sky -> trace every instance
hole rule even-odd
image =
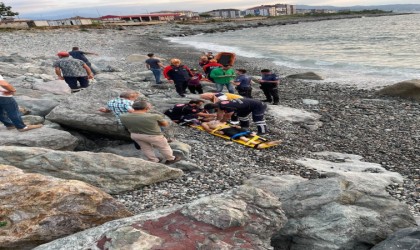
[[[209,11],[214,9],[235,8],[242,10],[251,7],[267,4],[281,3],[286,4],[322,6],[322,5],[339,6],[348,6],[361,5],[365,6],[372,5],[401,4],[420,4],[420,0],[279,0],[277,1],[249,0],[156,0],[74,0],[70,1],[62,0],[0,0],[7,6],[11,6],[13,11],[19,12],[19,18],[32,18],[36,17],[43,18],[47,18],[75,16],[85,16],[96,17],[111,14],[119,15],[128,14],[140,14],[164,10],[190,10],[200,12]]]

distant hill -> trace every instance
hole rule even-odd
[[[354,11],[369,10],[376,9],[385,11],[402,12],[415,12],[420,11],[420,4],[394,4],[390,5],[381,5],[361,6],[357,5],[357,6],[340,7],[332,6],[318,6],[300,5],[296,5],[297,9],[316,9],[339,10],[350,10]]]

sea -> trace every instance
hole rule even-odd
[[[203,51],[209,51],[218,52],[222,51],[233,52],[240,56],[252,58],[267,58],[279,66],[275,71],[282,75],[282,69],[297,69],[301,71],[312,71],[324,76],[324,83],[335,83],[355,86],[359,88],[378,88],[411,79],[420,79],[420,14],[411,14],[376,17],[369,17],[311,22],[303,22],[295,24],[245,29],[220,33],[200,34],[194,36],[169,38],[171,42],[192,46]]]

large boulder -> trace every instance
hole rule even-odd
[[[136,158],[129,158],[107,153],[78,152],[58,151],[43,148],[11,147],[4,146],[0,148],[0,164],[6,164],[15,166],[28,172],[34,172],[52,176],[64,179],[71,179],[83,181],[100,188],[109,193],[118,193],[137,189],[143,186],[180,177],[183,173],[181,170],[172,168],[160,163],[155,163]]]
[[[351,167],[351,162],[347,162],[343,165],[334,166],[332,162],[306,159],[299,162],[308,168],[318,170],[323,163],[325,171],[320,171],[328,178],[309,180],[288,176],[274,177],[256,176],[245,183],[274,193],[279,198],[289,222],[273,237],[272,244],[276,250],[291,249],[324,249],[369,249],[380,242],[399,229],[409,227],[414,227],[416,223],[407,205],[401,203],[395,199],[386,191],[386,187],[393,183],[402,181],[402,177],[398,175],[379,168],[375,165],[368,164],[363,168],[362,163],[355,160],[355,156],[348,156],[355,161]]]
[[[34,98],[26,96],[19,96],[15,97],[16,100],[19,105],[24,107],[33,115],[45,116],[49,114],[49,112],[57,106],[59,105],[59,102],[56,100],[48,98]]]
[[[42,91],[59,95],[69,95],[71,94],[71,90],[70,88],[64,80],[51,80],[53,81],[42,82],[38,82],[34,83],[32,87],[33,89]]]
[[[399,97],[412,98],[418,101],[420,101],[420,80],[416,79],[405,81],[388,86],[387,86],[377,92],[380,95],[398,96]]]
[[[111,113],[103,113],[97,110],[101,107],[104,107],[108,101],[119,96],[120,93],[129,89],[126,83],[121,80],[106,81],[97,82],[89,87],[87,90],[84,90],[72,95],[61,101],[60,105],[54,108],[45,118],[49,120],[75,129],[87,131],[123,138],[127,138],[130,136],[123,126],[118,126],[115,116]]]
[[[0,243],[1,249],[31,249],[36,246],[86,229],[100,225],[106,222],[132,215],[126,208],[109,195],[98,189],[83,182],[72,180],[64,180],[38,174],[28,174],[17,168],[0,164]]]
[[[76,249],[210,249],[270,249],[269,243],[273,232],[278,231],[287,220],[282,212],[280,203],[276,197],[259,189],[243,186],[223,194],[202,198],[190,204],[138,215],[133,217],[110,222],[98,227],[94,228],[39,246],[35,250]]]
[[[371,250],[389,250],[420,249],[420,227],[410,227],[412,228],[408,228],[402,229],[396,232],[389,237],[385,240],[373,247]]]
[[[24,132],[20,132],[16,130],[7,130],[3,126],[0,129],[0,146],[18,146],[39,147],[52,149],[57,150],[72,150],[76,148],[78,144],[78,139],[70,134],[71,133],[65,131],[44,127]]]

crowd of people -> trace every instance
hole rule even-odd
[[[147,69],[153,72],[156,84],[162,84],[161,78],[162,74],[169,82],[174,84],[177,93],[182,97],[186,97],[187,90],[193,94],[200,94],[200,99],[193,99],[186,103],[178,103],[163,113],[173,121],[181,125],[201,125],[203,129],[209,132],[219,128],[217,133],[224,134],[232,138],[237,138],[244,141],[250,141],[249,136],[267,134],[267,127],[264,117],[267,107],[266,102],[277,105],[279,101],[278,88],[279,80],[278,76],[267,69],[261,70],[262,78],[258,82],[266,98],[265,100],[257,100],[252,98],[252,80],[245,69],[234,70],[231,64],[219,64],[212,53],[208,52],[201,57],[198,64],[202,69],[190,68],[182,63],[180,59],[174,58],[170,60],[170,65],[166,66],[152,53],[147,54],[148,58],[145,62]],[[177,162],[181,159],[175,156],[164,135],[164,128],[170,125],[163,114],[149,113],[153,106],[145,100],[137,101],[140,93],[130,90],[120,93],[119,97],[107,102],[106,107],[102,107],[98,110],[105,113],[112,112],[115,116],[117,126],[121,126],[128,130],[137,148],[141,150],[149,161],[170,164]],[[94,53],[81,51],[78,47],[73,47],[72,51],[62,51],[56,55],[60,58],[52,63],[58,78],[65,81],[73,93],[89,87],[89,81],[97,73],[85,55],[98,55]],[[9,130],[16,129],[22,132],[38,128],[43,125],[25,125],[22,120],[18,105],[13,98],[16,89],[0,76],[0,120]],[[215,92],[204,93],[201,81],[214,82]],[[250,114],[257,128],[257,133],[249,131],[250,123],[249,118]],[[158,149],[164,159],[158,159],[154,152],[154,148]],[[229,93],[222,93],[225,86]],[[277,141],[272,142],[263,142],[275,145]]]

